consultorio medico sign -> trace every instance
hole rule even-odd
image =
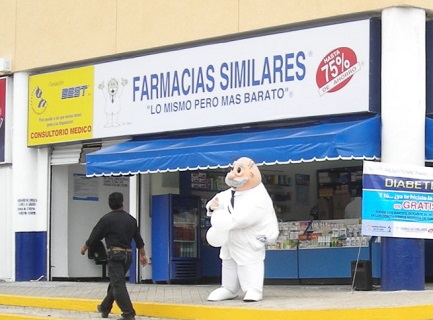
[[[33,146],[64,142],[126,136],[162,132],[298,118],[303,117],[368,111],[369,105],[369,75],[379,71],[370,69],[370,50],[371,20],[357,21],[206,45],[55,72],[30,76],[29,88],[29,112],[28,145]]]

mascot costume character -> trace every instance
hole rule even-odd
[[[209,244],[215,247],[220,247],[220,258],[222,262],[222,280],[221,287],[211,292],[208,297],[208,301],[219,301],[236,298],[240,288],[245,294],[243,300],[247,302],[261,301],[263,297],[265,243],[275,241],[279,234],[278,223],[271,198],[261,181],[261,174],[256,164],[249,158],[243,157],[234,162],[232,170],[226,175],[225,182],[230,188],[215,195],[206,205],[207,215],[211,217],[211,226],[206,235]]]

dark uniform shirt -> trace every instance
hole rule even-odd
[[[144,247],[144,242],[141,236],[138,228],[136,219],[125,211],[121,210],[122,211],[113,211],[106,214],[100,219],[93,229],[86,243],[86,246],[90,247],[105,237],[105,242],[108,249],[112,247],[131,248],[132,239],[134,239],[137,248],[140,249]]]

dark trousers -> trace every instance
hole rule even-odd
[[[132,256],[131,252],[123,251],[112,251],[108,253],[108,270],[110,281],[110,283],[107,289],[107,294],[101,304],[103,310],[111,311],[115,300],[122,312],[122,316],[126,318],[135,316],[135,311],[133,308],[126,286],[125,276],[129,269],[132,261]]]

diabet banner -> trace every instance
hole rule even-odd
[[[418,238],[433,239],[433,168],[392,164],[365,161],[363,169],[363,188],[362,211],[362,231],[364,235],[409,238]]]
[[[380,77],[380,67],[376,62],[380,60],[379,31],[374,20],[363,20],[279,33],[193,47],[98,64],[81,68],[31,76],[29,90],[29,124],[28,145],[33,146],[53,143],[135,135],[282,120],[314,116],[373,111],[367,109],[373,104],[374,80]]]

